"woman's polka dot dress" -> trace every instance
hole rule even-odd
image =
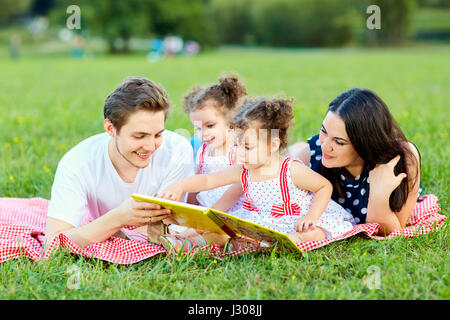
[[[346,211],[352,214],[357,224],[362,224],[366,222],[367,210],[368,204],[370,183],[369,174],[369,170],[366,166],[358,177],[352,178],[347,177],[342,174],[345,169],[340,168],[341,172],[339,182],[342,188],[345,192],[345,196],[340,196],[335,192],[333,192],[332,199],[334,200],[347,210]],[[318,134],[308,139],[310,150],[310,168],[321,174],[322,166],[321,160],[322,156],[322,152]],[[422,190],[420,186],[419,196]]]

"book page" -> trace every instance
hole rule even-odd
[[[285,234],[265,227],[261,225],[242,219],[220,211],[213,209],[208,210],[217,217],[224,221],[229,228],[238,235],[258,240],[259,241],[270,243],[277,241],[283,246],[289,250],[294,251],[301,252],[300,248]]]

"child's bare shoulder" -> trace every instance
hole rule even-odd
[[[316,176],[318,174],[313,170],[309,167],[310,166],[304,164],[301,160],[295,159],[293,159],[293,160],[290,167],[290,173],[293,180],[297,181],[298,179],[302,179],[308,177]]]
[[[304,162],[298,159],[292,159],[291,168],[291,170],[297,171],[300,170],[306,170],[311,169],[303,163]]]

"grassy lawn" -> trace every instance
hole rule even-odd
[[[450,45],[398,49],[282,50],[228,48],[190,58],[174,58],[151,64],[141,54],[125,57],[96,56],[92,59],[74,60],[61,55],[29,57],[16,61],[9,61],[6,54],[0,54],[0,197],[40,197],[49,199],[52,182],[59,159],[72,147],[86,137],[103,131],[103,104],[107,95],[128,75],[145,76],[164,85],[174,105],[166,125],[167,129],[194,132],[181,107],[182,95],[195,84],[209,84],[224,72],[235,71],[241,76],[250,95],[284,95],[295,98],[296,122],[290,133],[292,141],[304,140],[317,133],[330,101],[343,91],[355,86],[373,89],[384,99],[408,138],[418,146],[422,156],[422,182],[425,194],[432,193],[438,195],[442,210],[449,212],[449,127],[448,104],[450,100]],[[440,232],[416,238],[378,241],[358,236],[306,253],[301,260],[289,254],[253,254],[219,260],[204,257],[175,259],[155,257],[130,266],[120,266],[60,253],[48,260],[35,263],[27,259],[10,260],[0,265],[0,299],[404,299],[450,299],[449,272],[449,235],[447,222]],[[81,276],[80,290],[66,290],[72,264],[77,267]],[[363,281],[373,276],[373,269],[379,274],[380,285],[373,289]]]

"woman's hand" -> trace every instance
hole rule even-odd
[[[300,233],[305,232],[312,230],[316,227],[316,225],[318,218],[316,218],[308,214],[300,218],[295,222],[294,227],[296,231]]]
[[[378,164],[374,169],[369,172],[370,192],[372,194],[376,197],[380,196],[383,197],[389,197],[394,190],[399,186],[403,179],[407,177],[407,173],[401,173],[395,176],[394,169],[396,165],[400,159],[400,155],[397,156],[385,164]]]
[[[179,200],[184,192],[184,190],[177,184],[173,184],[161,192],[157,197],[164,199],[172,200],[175,201],[179,201]]]

